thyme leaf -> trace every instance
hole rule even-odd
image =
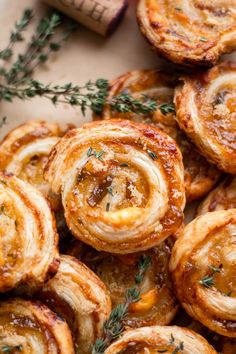
[[[216,273],[220,273],[221,272],[222,264],[218,267],[215,267],[210,265],[209,268],[212,271],[210,275],[207,275],[202,278],[199,282],[201,285],[207,288],[208,288],[212,287],[215,283],[214,276]]]
[[[155,153],[152,151],[148,149],[147,150],[147,151],[150,157],[154,160],[156,160],[158,158],[156,154],[157,153]]]

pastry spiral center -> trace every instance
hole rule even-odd
[[[159,225],[159,220],[163,217],[168,205],[168,200],[166,186],[162,173],[162,169],[157,167],[158,161],[158,156],[148,149],[142,146],[134,145],[128,145],[109,141],[105,143],[95,143],[90,146],[86,146],[81,155],[80,159],[76,161],[76,165],[72,169],[75,173],[73,181],[65,182],[65,186],[63,192],[63,198],[66,209],[70,210],[70,214],[78,216],[77,223],[85,224],[88,229],[100,234],[104,238],[108,235],[124,238],[127,227],[133,226],[132,230],[128,229],[133,235],[137,235],[137,229],[141,227],[145,224],[146,228],[154,224]]]

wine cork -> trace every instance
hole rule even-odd
[[[57,9],[63,13],[71,17],[80,23],[94,31],[104,36],[109,35],[113,32],[121,20],[124,14],[127,7],[127,0],[42,0],[46,3]]]

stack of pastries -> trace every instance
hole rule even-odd
[[[236,354],[236,64],[224,61],[208,69],[186,72],[166,70],[138,70],[127,73],[111,82],[107,102],[100,116],[94,115],[93,121],[77,128],[70,125],[64,130],[57,124],[42,121],[28,121],[7,134],[0,145],[0,353],[123,354],[152,354],[156,353],[185,354]],[[236,18],[236,2],[216,0],[214,7],[206,1],[167,1],[140,0],[138,6],[138,18],[143,32],[159,52],[174,62],[190,65],[214,65],[221,54],[235,48]],[[140,293],[138,301],[129,304],[128,311],[122,322],[125,331],[118,330],[117,338],[98,352],[93,347],[96,340],[105,338],[107,321],[113,308],[126,301],[127,290],[135,286]],[[129,94],[142,101],[156,101],[157,107],[154,113],[114,112],[110,103],[119,94]],[[186,204],[193,201],[199,201],[195,217],[189,224],[184,220]],[[197,35],[204,39],[197,43]],[[202,20],[205,24],[199,29]]]

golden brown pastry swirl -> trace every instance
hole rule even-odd
[[[199,321],[212,330],[222,335],[229,337],[236,337],[236,282],[235,274],[236,260],[236,244],[235,240],[236,232],[236,209],[232,209],[225,211],[217,211],[205,214],[197,218],[187,225],[174,245],[170,262],[170,268],[173,278],[175,291],[182,305],[189,315]]]
[[[160,130],[130,121],[120,120],[110,120],[90,123],[80,128],[68,132],[52,150],[46,170],[46,177],[55,193],[62,193],[62,201],[68,226],[76,237],[97,249],[117,253],[129,253],[147,249],[159,243],[176,231],[181,225],[185,200],[183,177],[183,168],[181,155],[174,141]]]
[[[0,273],[0,292],[7,291],[15,287],[19,284],[27,283],[31,288],[45,281],[48,277],[56,272],[58,267],[58,253],[57,249],[58,237],[56,230],[54,217],[43,195],[30,185],[11,175],[0,173]]]
[[[221,54],[233,51],[236,47],[236,41],[235,37],[236,33],[236,4],[235,0],[173,0],[139,0],[137,11],[137,15],[141,30],[152,46],[159,53],[168,59],[176,63],[187,65],[194,65],[209,66],[215,64]]]
[[[190,354],[215,354],[217,353],[213,348],[203,337],[188,329],[175,326],[153,326],[149,327],[145,327],[125,332],[120,339],[111,344],[105,352],[105,354],[149,354],[164,353],[171,354],[175,353]]]
[[[43,121],[29,121],[12,130],[6,136],[0,144],[0,169],[12,173],[21,179],[31,184],[43,193],[50,201],[52,207],[57,210],[60,206],[60,200],[52,193],[48,184],[43,177],[43,170],[47,162],[49,154],[52,148],[58,141],[59,137],[62,133],[57,123],[56,124]]]
[[[152,125],[162,130],[173,138],[177,143],[183,155],[185,188],[187,200],[189,201],[201,198],[209,192],[219,178],[220,172],[217,168],[209,163],[203,156],[199,154],[194,145],[189,141],[185,135],[180,129],[176,121],[175,110],[173,104],[174,89],[178,83],[178,75],[173,73],[162,70],[137,70],[126,73],[111,82],[108,100],[112,102],[112,99],[119,94],[130,94],[135,98],[146,101],[150,99],[156,102],[158,107],[156,111],[152,114],[121,113],[113,112],[110,104],[106,105],[101,115],[100,119],[123,118]],[[93,116],[97,119],[99,117]]]
[[[73,344],[71,334],[68,326],[65,321],[41,303],[37,301],[28,301],[17,298],[0,303],[0,353],[7,353],[34,354],[74,354]]]
[[[224,171],[229,173],[236,174],[236,64],[231,62],[224,62],[206,72],[182,78],[182,84],[176,90],[175,97],[175,101],[177,113],[177,120],[180,126],[192,140],[204,156]]]
[[[90,354],[92,345],[98,337],[102,336],[102,331],[103,325],[110,313],[111,307],[110,297],[103,282],[88,268],[85,265],[74,258],[63,254],[60,258],[60,265],[57,274],[45,284],[39,294],[41,300],[47,304],[51,309],[65,318],[73,333],[75,348],[80,354]]]
[[[105,284],[110,292],[113,307],[125,302],[125,294],[128,289],[132,288],[135,283],[141,294],[141,300],[129,306],[129,313],[123,322],[126,327],[136,328],[138,327],[157,324],[162,325],[168,324],[173,318],[178,308],[178,304],[173,293],[169,270],[169,262],[171,250],[173,243],[172,239],[169,238],[153,249],[140,253],[136,253],[124,255],[116,255],[103,252],[99,252],[77,240],[73,240],[67,252],[82,261],[96,273]],[[141,272],[145,269],[144,273]]]

